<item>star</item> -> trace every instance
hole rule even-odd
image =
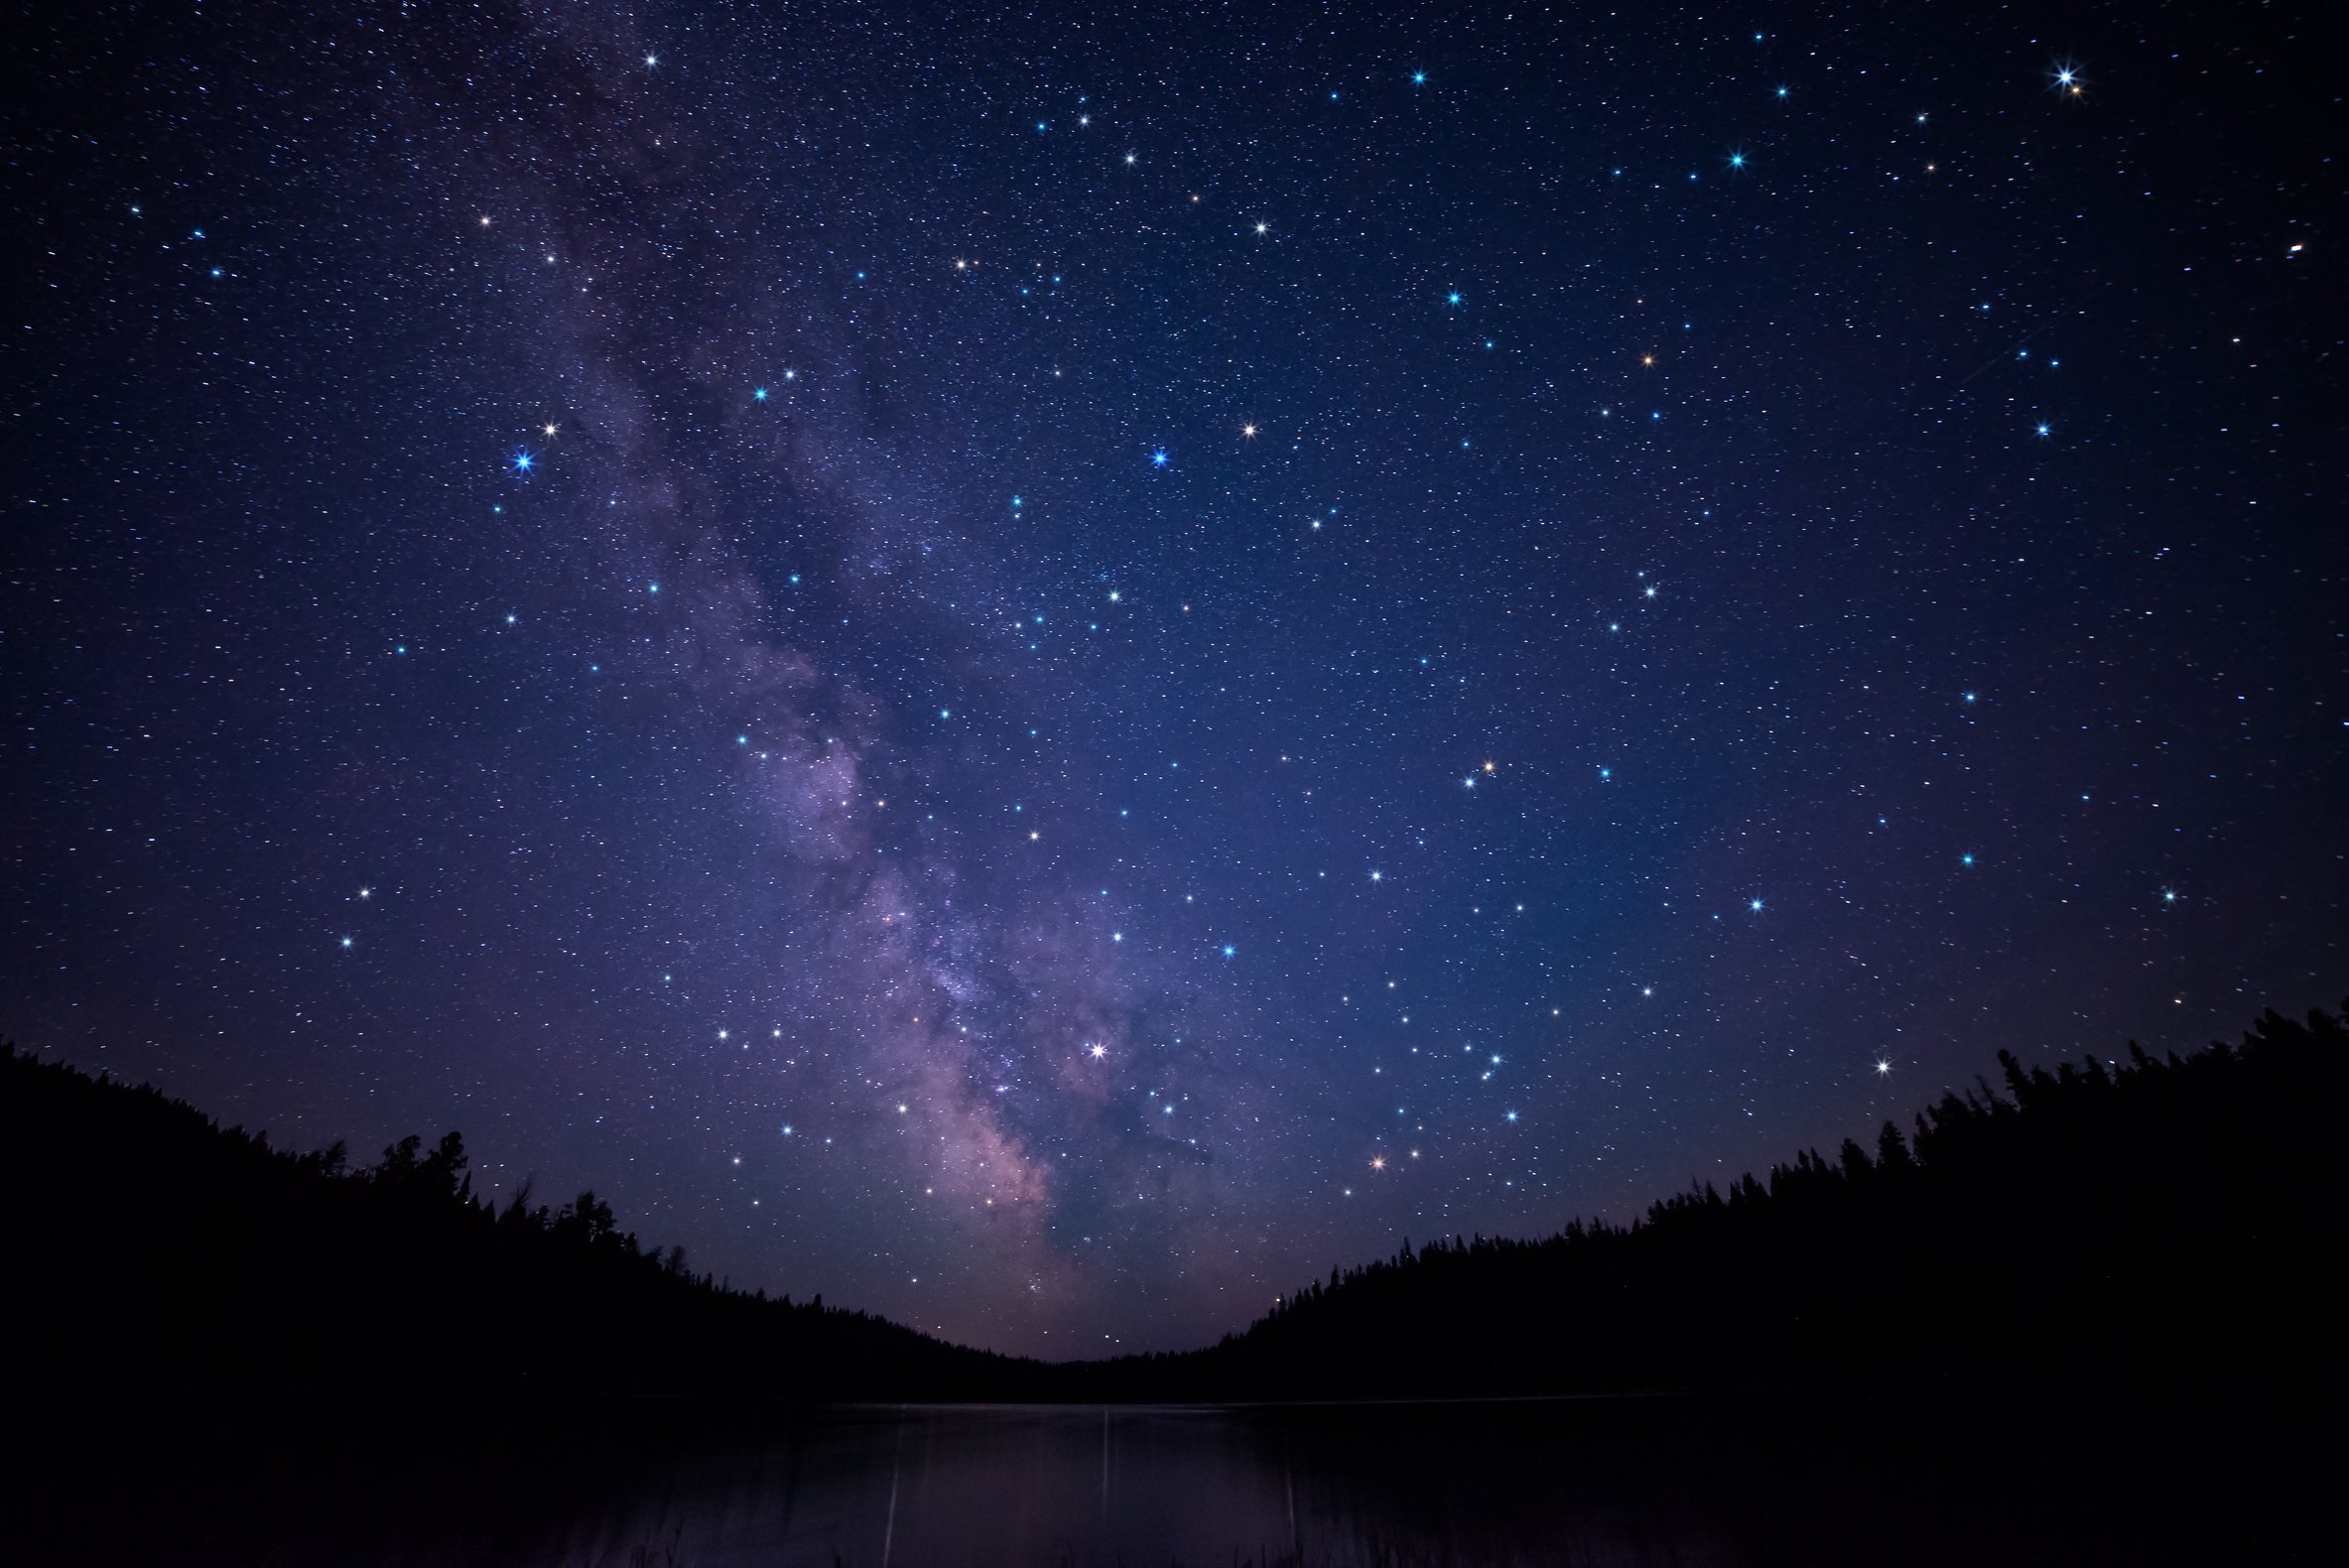
[[[764,386],[754,388],[753,395],[754,401],[763,402],[767,400],[769,395],[768,391]]]
[[[1107,1054],[1107,1046],[1096,1042],[1089,1047],[1089,1054],[1093,1059],[1098,1060],[1105,1058]]]
[[[1411,78],[1414,85],[1423,85],[1427,79],[1425,70],[1415,70]]]
[[[1261,236],[1268,232],[1268,223],[1261,221],[1257,221],[1254,226],[1254,233]]]
[[[1252,424],[1244,424],[1241,428],[1242,438],[1253,438],[1257,433],[1257,427]]]
[[[531,474],[536,461],[535,456],[526,450],[516,452],[510,459],[510,466],[517,475],[526,478]]]
[[[1150,456],[1150,463],[1155,468],[1162,468],[1168,465],[1170,460],[1169,454],[1163,449],[1153,451]]]
[[[1892,1065],[1889,1060],[1881,1059],[1875,1063],[1874,1070],[1879,1077],[1889,1076],[1892,1070]]]

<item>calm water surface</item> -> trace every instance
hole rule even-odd
[[[1797,1417],[1777,1408],[1661,1399],[1284,1408],[863,1407],[831,1410],[752,1437],[586,1429],[428,1461],[359,1459],[323,1433],[314,1459],[243,1465],[232,1451],[96,1503],[47,1496],[13,1539],[35,1561],[557,1568],[1082,1568],[1086,1565],[1680,1565],[2321,1561],[2295,1522],[2326,1490],[2310,1444],[2276,1427],[2181,1411],[2089,1418],[2065,1406],[1926,1419],[1895,1402]]]

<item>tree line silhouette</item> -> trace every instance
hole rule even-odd
[[[1627,1225],[1580,1221],[1544,1241],[1453,1237],[1306,1285],[1245,1331],[1190,1358],[1135,1359],[1124,1374],[1160,1396],[1268,1398],[1508,1394],[1792,1386],[2091,1388],[2284,1394],[2342,1386],[2341,1326],[2349,1321],[2349,1213],[2339,1195],[2342,1114],[2349,1110],[2349,1030],[2322,1010],[2298,1022],[2269,1011],[2240,1044],[2154,1058],[2132,1042],[2124,1060],[2029,1068],[2002,1049],[2002,1084],[1946,1094],[1904,1129],[1887,1120],[1870,1150],[1847,1138],[1832,1159],[1814,1150],[1722,1190],[1702,1181]]]
[[[2339,1386],[2349,1221],[2335,1191],[2340,1114],[2349,1102],[2349,1030],[2323,1011],[2296,1022],[2270,1011],[2239,1045],[2032,1070],[2001,1051],[2002,1087],[1984,1081],[1826,1158],[1814,1150],[1723,1189],[1701,1182],[1627,1224],[1581,1221],[1542,1241],[1451,1237],[1304,1286],[1246,1330],[1199,1352],[1051,1366],[954,1347],[874,1316],[741,1290],[692,1271],[682,1248],[646,1249],[590,1191],[553,1209],[522,1193],[501,1208],[473,1192],[460,1137],[402,1139],[372,1165],[352,1166],[342,1145],[297,1154],[168,1098],[0,1046],[0,1242],[14,1261],[0,1316],[18,1367],[16,1393],[35,1404],[187,1405],[230,1416],[388,1408],[507,1411],[685,1400],[744,1407],[833,1399],[1287,1399],[1840,1386],[2174,1386],[2273,1391]]]
[[[946,1344],[875,1316],[737,1289],[691,1270],[683,1248],[646,1249],[591,1190],[552,1209],[523,1191],[501,1207],[473,1192],[461,1137],[402,1138],[371,1165],[352,1165],[342,1144],[299,1154],[239,1128],[220,1128],[185,1103],[34,1057],[0,1045],[0,1244],[16,1262],[0,1315],[21,1370],[16,1392],[65,1404],[189,1402],[215,1412],[397,1407],[450,1398],[499,1407],[654,1402],[690,1397],[735,1401],[1005,1397],[1017,1390],[1017,1362]]]

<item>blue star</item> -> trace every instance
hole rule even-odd
[[[1450,306],[1457,307],[1463,303],[1463,296],[1457,291],[1453,291],[1448,294],[1447,302]]]
[[[766,388],[762,387],[754,388],[753,396],[755,401],[763,402],[767,400],[768,396],[768,392]]]
[[[2048,438],[2051,434],[2049,424],[2041,422],[2035,426],[2035,433],[2040,439]]]
[[[1168,465],[1170,459],[1168,454],[1164,449],[1152,451],[1150,461],[1153,467],[1162,468]]]
[[[526,479],[530,475],[536,460],[535,456],[525,450],[518,450],[510,459],[511,468],[519,476]]]
[[[1236,946],[1228,944],[1222,948],[1223,956],[1228,959],[1233,959],[1236,955]]]
[[[1414,70],[1412,77],[1413,85],[1421,85],[1425,83],[1426,79],[1426,72],[1423,70]]]
[[[1788,88],[1780,84],[1775,90],[1775,96],[1781,99],[1788,97]]]
[[[1743,169],[1746,161],[1744,153],[1732,153],[1729,160],[1730,166],[1734,169]]]

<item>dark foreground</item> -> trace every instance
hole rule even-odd
[[[97,1434],[101,1465],[57,1448],[11,1478],[7,1558],[22,1562],[317,1565],[810,1565],[1363,1564],[2262,1564],[2333,1560],[2311,1525],[2338,1473],[2325,1413],[2171,1403],[2080,1407],[2054,1401],[1927,1410],[1898,1400],[1807,1412],[1772,1401],[1655,1399],[1289,1407],[860,1406],[818,1412],[761,1433],[709,1434],[694,1418],[602,1415],[569,1432],[502,1432],[494,1411],[450,1409],[430,1459],[355,1422],[218,1440],[154,1428]]]

